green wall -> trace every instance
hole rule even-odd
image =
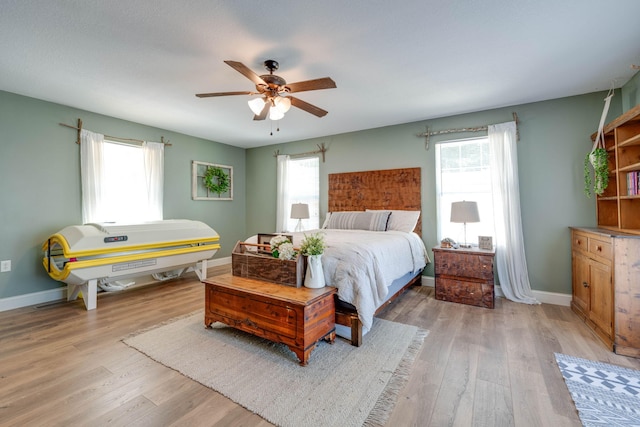
[[[154,141],[159,141],[162,136],[173,145],[165,148],[164,218],[169,219],[186,218],[205,222],[220,234],[222,249],[216,254],[216,258],[230,256],[234,243],[245,237],[245,153],[244,149],[121,120],[35,99],[0,91],[0,219],[1,229],[0,260],[12,260],[12,272],[0,273],[0,298],[4,298],[57,288],[63,285],[50,278],[42,266],[41,244],[52,234],[66,226],[81,223],[79,147],[76,143],[76,131],[59,125],[58,122],[74,126],[81,117],[85,129],[115,136]],[[191,160],[230,165],[234,167],[234,201],[191,201]]]
[[[79,151],[74,130],[63,127],[57,123],[75,124],[80,117],[86,129],[116,136],[159,141],[162,136],[173,144],[165,150],[165,183],[164,218],[186,218],[200,220],[212,226],[221,236],[222,248],[215,257],[229,257],[235,242],[257,232],[271,232],[275,229],[276,171],[275,150],[289,154],[311,151],[323,142],[329,149],[325,163],[321,163],[321,217],[327,212],[327,175],[331,173],[409,167],[422,167],[423,239],[428,249],[436,245],[434,149],[425,150],[424,139],[416,136],[428,126],[432,130],[477,126],[512,120],[512,111],[518,114],[520,138],[518,148],[521,203],[526,253],[532,287],[536,290],[569,294],[571,290],[569,225],[595,226],[595,202],[583,195],[583,159],[591,146],[590,135],[596,130],[603,106],[604,92],[343,134],[247,150],[18,95],[0,91],[0,219],[1,229],[0,260],[12,260],[12,272],[0,273],[0,299],[59,288],[62,284],[49,278],[41,264],[41,245],[47,237],[68,225],[81,223]],[[225,164],[234,166],[234,201],[191,201],[191,160]],[[607,122],[638,104],[640,99],[637,89],[639,73],[614,96]],[[431,137],[432,143],[456,136]],[[434,275],[431,264],[425,274]]]
[[[415,137],[428,127],[432,130],[478,126],[510,121],[514,112],[518,114],[520,139],[518,150],[522,219],[530,281],[534,290],[569,294],[571,290],[571,266],[569,225],[595,226],[595,201],[583,196],[583,159],[591,147],[590,135],[597,129],[603,106],[604,93],[591,94],[400,125],[349,133],[279,145],[249,149],[247,153],[247,234],[273,231],[275,227],[276,173],[276,162],[273,156],[275,150],[288,154],[312,151],[322,142],[329,147],[325,162],[320,165],[321,183],[320,194],[321,218],[327,213],[327,175],[331,173],[409,167],[420,167],[422,171],[422,209],[423,239],[428,249],[436,245],[436,204],[433,142],[470,135],[448,135],[432,137],[431,149],[426,150],[423,138]],[[619,92],[609,112],[608,121],[622,113]],[[425,274],[433,276],[433,266],[429,265]]]
[[[634,75],[634,77],[622,87],[622,107],[623,111],[627,111],[637,105],[640,105],[640,71]]]

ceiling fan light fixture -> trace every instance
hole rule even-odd
[[[291,107],[291,100],[287,97],[282,97],[278,96],[274,101],[275,110],[276,109],[282,112],[283,114],[287,112]]]
[[[248,101],[248,104],[251,110],[255,115],[259,115],[263,109],[265,104],[265,100],[262,98],[255,98]]]
[[[284,116],[284,112],[283,112],[276,107],[277,108],[271,108],[269,111],[269,119],[275,121],[282,119]]]

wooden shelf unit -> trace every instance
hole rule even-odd
[[[627,233],[640,235],[640,195],[629,195],[627,184],[627,173],[640,171],[640,105],[638,105],[603,127],[605,146],[609,154],[609,165],[610,175],[609,184],[603,195],[597,197],[596,204],[597,222],[599,227]],[[597,133],[592,135],[592,140],[596,139]]]
[[[640,323],[640,236],[613,232],[599,228],[589,228],[571,227],[572,247],[572,297],[571,308],[604,343],[611,350],[622,355],[640,358],[640,335],[637,330]]]

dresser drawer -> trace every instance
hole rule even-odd
[[[582,251],[584,252],[588,252],[588,240],[589,240],[587,235],[573,231],[572,246],[572,250]]]
[[[589,237],[588,250],[589,253],[607,260],[612,260],[612,246],[610,240],[598,239]]]
[[[494,278],[493,269],[493,255],[484,255],[464,253],[456,253],[452,251],[446,252],[440,252],[439,256],[435,257],[434,270],[436,275],[447,275],[463,277],[493,282]]]
[[[605,235],[588,233],[577,231],[572,231],[572,250],[584,253],[584,254],[593,259],[594,258],[601,261],[613,261],[613,252],[611,238]]]

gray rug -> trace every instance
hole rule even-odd
[[[373,329],[365,336],[362,347],[355,347],[338,337],[333,345],[321,341],[311,355],[309,364],[304,367],[299,366],[297,357],[286,346],[273,343],[216,323],[212,329],[204,329],[204,315],[201,311],[140,333],[124,340],[125,343],[164,365],[222,394],[272,423],[281,426],[347,426],[382,425],[386,422],[409,375],[413,362],[419,351],[428,332],[419,328],[375,318]]]
[[[636,427],[640,426],[640,371],[555,353],[556,361],[578,411],[583,426],[613,426]]]

